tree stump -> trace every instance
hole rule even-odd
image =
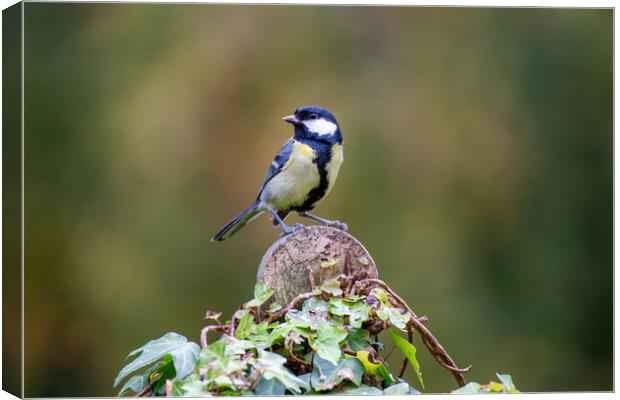
[[[275,292],[272,299],[281,305],[286,305],[298,295],[312,291],[323,283],[343,274],[351,276],[361,276],[365,278],[378,278],[378,272],[372,257],[359,241],[345,231],[331,227],[314,225],[302,228],[277,240],[268,250],[263,257],[258,270],[257,279],[262,281]]]

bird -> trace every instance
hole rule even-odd
[[[337,178],[343,161],[343,139],[340,127],[334,115],[323,107],[312,105],[297,108],[293,113],[281,119],[293,125],[294,133],[279,150],[269,168],[260,188],[256,199],[252,204],[221,228],[212,238],[212,242],[227,240],[247,224],[263,213],[271,213],[273,225],[282,227],[281,236],[285,236],[305,226],[301,224],[287,225],[284,220],[292,212],[297,212],[301,217],[308,218],[321,224],[348,231],[346,223],[324,219],[309,213],[332,189]]]

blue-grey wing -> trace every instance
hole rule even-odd
[[[262,192],[266,184],[276,175],[280,172],[290,157],[292,150],[294,139],[290,138],[278,152],[273,161],[266,175],[259,191],[259,197]]]

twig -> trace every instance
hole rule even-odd
[[[400,306],[404,307],[413,317],[410,322],[416,330],[420,333],[423,342],[437,361],[452,373],[458,385],[462,387],[467,383],[463,374],[471,369],[471,365],[465,368],[459,368],[448,354],[443,347],[430,331],[422,323],[423,318],[418,317],[404,300],[397,295],[386,283],[381,280],[368,278],[355,283],[353,291],[358,291],[369,290],[377,286],[382,288],[392,296]]]
[[[401,378],[403,377],[406,370],[406,368],[408,364],[408,358],[405,356],[402,362],[402,364],[401,369],[398,376]],[[413,334],[411,324],[407,323],[408,342],[410,343],[414,342],[413,341]]]
[[[200,341],[201,345],[203,348],[207,346],[208,345],[207,340],[207,334],[213,331],[217,331],[226,332],[231,327],[224,325],[210,325],[212,326],[207,326],[201,330]]]
[[[140,397],[149,396],[152,392],[152,388],[150,384],[149,384],[144,388],[138,393],[137,393],[135,397]]]
[[[397,347],[394,345],[393,344],[390,350],[386,356],[384,357],[384,361],[388,361],[387,360],[391,355],[395,349]]]
[[[412,343],[413,327],[420,335],[423,342],[439,364],[451,372],[459,386],[463,387],[466,383],[463,373],[468,372],[472,367],[471,365],[465,368],[459,368],[436,338],[423,324],[429,320],[426,315],[418,316],[404,300],[399,296],[382,280],[371,278],[356,280],[357,276],[350,276],[340,275],[336,278],[344,288],[344,292],[350,294],[362,293],[366,294],[376,287],[384,289],[391,297],[390,302],[395,303],[394,306],[401,307],[409,313],[412,317],[407,325],[409,342]],[[268,324],[284,317],[288,311],[294,309],[307,300],[321,294],[316,292],[309,292],[297,296],[285,307],[271,314],[267,320]],[[229,325],[214,325],[203,328],[200,338],[201,346],[207,347],[207,334],[214,331],[228,332],[231,336],[234,332],[234,314]],[[408,361],[405,357],[400,372],[399,377],[403,376]],[[294,361],[308,363],[298,358],[293,352],[289,351]],[[314,351],[310,364],[313,369],[314,363]]]
[[[235,314],[237,313],[234,313],[231,318],[230,323],[229,330],[229,334],[230,336],[234,336],[235,328]]]
[[[270,323],[279,320],[289,311],[296,308],[300,304],[309,299],[319,294],[312,292],[299,295],[292,300],[286,307],[279,310],[273,313],[268,319],[268,323]]]

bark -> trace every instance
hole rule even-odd
[[[376,266],[372,258],[363,245],[345,231],[330,227],[316,225],[303,228],[281,238],[270,247],[264,256],[259,266],[257,279],[264,281],[266,285],[275,291],[273,300],[281,305],[285,305],[301,294],[311,292],[323,283],[343,274],[350,276],[359,276],[363,278],[377,278],[378,274]]]

